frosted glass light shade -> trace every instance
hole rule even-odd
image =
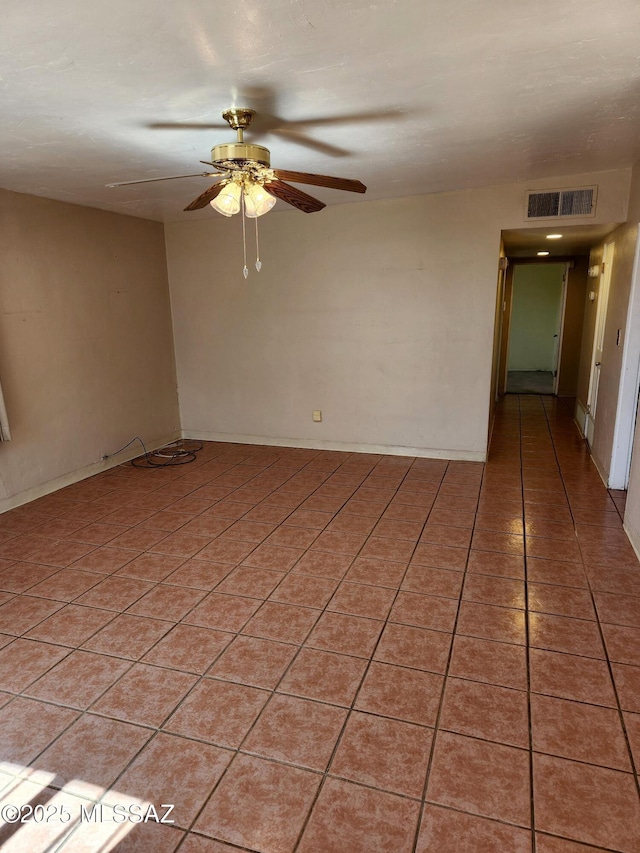
[[[215,199],[210,202],[210,205],[218,212],[227,217],[237,214],[240,210],[241,188],[238,183],[231,181],[225,186]]]
[[[268,193],[260,184],[251,184],[249,188],[244,190],[245,210],[245,215],[249,218],[256,218],[266,213],[272,209],[276,202],[276,198]]]

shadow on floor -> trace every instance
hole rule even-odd
[[[529,394],[554,394],[554,380],[553,373],[549,371],[508,371],[506,393]]]

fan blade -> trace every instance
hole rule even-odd
[[[317,140],[309,137],[299,131],[283,125],[283,126],[264,131],[266,132],[282,136],[294,143],[318,152],[328,156],[337,157],[341,157],[348,156],[351,152],[346,149]]]
[[[227,181],[222,181],[216,184],[215,184],[210,187],[193,201],[188,206],[184,208],[184,211],[190,211],[203,208],[219,194],[222,189],[227,183]]]
[[[111,188],[130,185],[154,182],[169,180],[197,177],[208,177],[215,176],[216,173],[204,172],[194,174],[171,176],[149,179],[144,179],[107,184],[106,187]]]
[[[156,122],[154,123],[149,123],[145,126],[151,129],[176,130],[204,130],[229,129],[228,124],[219,122],[215,123],[187,122]]]
[[[366,186],[359,181],[355,180],[328,176],[308,173],[276,169],[274,173],[278,179],[300,183],[338,189],[346,191],[362,193],[366,192]]]
[[[324,208],[325,204],[300,190],[280,180],[265,181],[264,188],[267,192],[306,213],[316,212]]]

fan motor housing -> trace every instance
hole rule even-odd
[[[225,143],[217,145],[211,150],[212,161],[215,163],[222,161],[231,168],[233,168],[232,164],[236,164],[242,168],[241,164],[251,161],[266,167],[270,167],[270,151],[264,146],[248,143],[243,143],[236,142],[232,143]]]

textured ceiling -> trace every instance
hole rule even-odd
[[[206,177],[116,189],[104,188],[108,182],[198,172],[214,144],[234,139],[232,132],[221,125],[220,112],[231,105],[253,107],[260,114],[247,137],[270,147],[273,166],[362,179],[370,187],[366,198],[394,197],[629,166],[640,156],[639,42],[640,6],[636,0],[521,0],[515,4],[486,0],[247,0],[224,4],[210,0],[4,0],[0,33],[0,187],[165,221],[211,215],[211,210],[184,215],[181,208],[208,186]],[[329,204],[363,200],[361,196],[313,188],[313,193]],[[180,122],[193,123],[192,128],[172,129],[158,126]]]

